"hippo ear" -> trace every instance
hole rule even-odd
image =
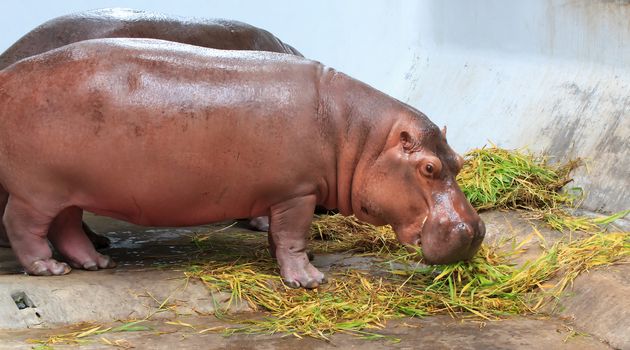
[[[441,131],[444,138],[446,141],[447,135],[447,127],[448,126],[444,125]]]
[[[410,153],[414,152],[416,144],[416,141],[409,132],[403,130],[400,134],[400,145],[401,143],[403,149],[405,153]]]

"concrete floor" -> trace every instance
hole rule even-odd
[[[277,335],[236,335],[227,337],[214,333],[198,334],[199,330],[226,325],[212,315],[214,304],[223,305],[228,299],[227,295],[209,293],[204,286],[194,281],[186,282],[182,272],[190,262],[211,258],[213,253],[235,248],[245,254],[266,248],[266,234],[249,231],[240,227],[232,227],[215,233],[208,249],[201,251],[190,240],[195,233],[221,230],[226,224],[180,229],[157,229],[137,227],[126,223],[88,215],[86,219],[95,231],[105,233],[112,241],[112,247],[104,250],[120,264],[114,269],[94,272],[73,270],[69,275],[58,277],[36,277],[23,275],[10,249],[0,248],[0,349],[29,349],[33,347],[25,339],[43,339],[51,335],[71,332],[77,323],[85,321],[116,325],[116,320],[151,317],[146,323],[152,329],[147,331],[104,334],[104,338],[141,349],[202,348],[253,349],[333,348],[470,349],[529,349],[536,348],[579,349],[630,349],[630,275],[630,264],[618,265],[586,274],[576,280],[572,290],[561,299],[554,315],[546,318],[518,317],[507,320],[483,323],[470,321],[464,322],[444,316],[400,320],[389,322],[386,329],[378,333],[402,339],[397,344],[389,340],[369,341],[342,334],[333,336],[330,342]],[[491,212],[482,214],[488,229],[487,242],[506,236],[524,237],[531,233],[531,224],[513,212]],[[349,254],[317,255],[314,264],[324,271],[351,266],[370,266],[370,259],[353,257]],[[92,337],[90,343],[82,344],[81,349],[112,348],[97,337]],[[534,240],[527,245],[528,251],[517,263],[539,253],[538,242]],[[540,227],[542,233],[549,242],[560,238],[563,234]],[[241,318],[260,317],[243,305],[237,305]],[[30,307],[19,310],[14,300],[20,295]],[[195,328],[166,324],[170,321],[177,320],[190,324]],[[158,307],[166,299],[173,307],[167,310]],[[70,347],[55,345],[55,350]]]

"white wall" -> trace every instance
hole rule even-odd
[[[460,152],[486,144],[490,140],[504,147],[528,147],[537,151],[545,150],[558,159],[577,156],[588,157],[589,171],[583,169],[576,174],[576,184],[591,192],[586,207],[611,211],[630,208],[630,4],[629,0],[545,0],[507,1],[503,0],[347,1],[122,1],[105,0],[89,1],[70,0],[50,2],[23,0],[19,2],[5,2],[0,17],[0,51],[4,50],[22,35],[45,20],[72,12],[105,7],[130,7],[185,16],[238,19],[269,30],[307,56],[343,71],[424,111],[437,125],[449,125],[449,142]]]
[[[237,0],[221,1],[166,1],[162,0],[148,1],[94,0],[90,1],[76,0],[46,1],[22,0],[4,3],[0,16],[0,28],[3,34],[0,38],[0,51],[3,51],[24,34],[45,21],[64,14],[103,7],[128,7],[189,17],[237,19],[267,29],[298,49],[308,57],[332,66],[363,80],[376,84],[396,70],[396,64],[382,64],[396,61],[415,36],[410,33],[416,29],[414,21],[418,6],[416,1],[393,2],[383,1],[292,1],[288,0],[252,1]],[[400,38],[400,33],[408,33],[409,38]]]

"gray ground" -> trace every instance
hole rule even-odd
[[[210,294],[204,286],[194,281],[187,283],[183,278],[183,271],[189,262],[207,259],[211,253],[201,253],[190,237],[196,233],[222,229],[225,224],[185,229],[156,229],[136,227],[125,223],[88,215],[87,220],[96,231],[103,232],[113,240],[113,247],[106,250],[120,264],[116,269],[94,272],[74,270],[71,274],[59,277],[36,277],[23,275],[10,249],[0,248],[0,349],[30,349],[35,345],[27,343],[26,339],[40,339],[77,330],[77,322],[90,321],[116,326],[116,320],[151,317],[145,324],[152,329],[146,331],[103,334],[103,338],[122,346],[151,349],[193,348],[262,349],[360,348],[367,349],[395,348],[408,349],[606,349],[615,348],[630,349],[630,264],[622,264],[591,272],[580,276],[549,317],[516,317],[508,320],[488,322],[463,321],[444,316],[391,321],[381,333],[401,340],[397,343],[387,340],[369,341],[342,334],[333,336],[330,342],[277,335],[238,335],[227,337],[212,332],[200,334],[199,330],[226,325],[212,315],[213,305],[227,302],[227,295]],[[483,214],[488,230],[487,240],[491,241],[503,236],[527,237],[532,231],[531,226],[516,213],[491,212]],[[265,233],[244,233],[242,228],[232,227],[216,233],[208,245],[218,252],[233,247],[246,251],[265,249]],[[313,263],[324,271],[350,266],[370,266],[370,260],[345,254],[318,255]],[[92,342],[81,345],[82,349],[113,348],[98,337],[91,337]],[[528,252],[516,262],[521,262],[539,253],[538,243],[535,238],[528,246]],[[561,233],[539,228],[548,241],[561,238]],[[240,305],[242,318],[261,317]],[[28,307],[19,310],[14,299],[21,299]],[[168,321],[180,321],[193,327],[169,324]],[[55,349],[77,347],[55,345]],[[166,307],[159,307],[167,299]]]

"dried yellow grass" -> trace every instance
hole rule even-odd
[[[409,254],[399,251],[383,250],[391,243],[387,239],[380,247],[376,246],[377,255],[387,259],[382,262],[384,274],[376,276],[365,271],[349,270],[333,274],[330,283],[315,290],[289,289],[283,285],[271,257],[240,264],[210,263],[198,266],[187,274],[189,278],[198,278],[214,291],[232,291],[232,303],[246,301],[252,308],[266,312],[270,315],[262,319],[239,321],[227,333],[286,333],[300,337],[307,336],[324,339],[337,332],[351,333],[363,337],[376,338],[383,337],[374,331],[383,328],[387,320],[408,316],[425,316],[439,314],[455,314],[461,317],[477,317],[485,319],[495,319],[508,315],[536,313],[545,302],[558,296],[579,273],[600,266],[611,264],[630,256],[630,234],[626,233],[599,233],[584,239],[557,243],[547,249],[534,261],[519,267],[510,264],[510,259],[519,254],[522,244],[516,245],[512,251],[502,253],[495,247],[482,246],[481,252],[471,261],[442,266],[426,266],[409,259]],[[542,287],[555,277],[559,280],[552,286]],[[364,231],[355,231],[353,235],[365,235]]]

